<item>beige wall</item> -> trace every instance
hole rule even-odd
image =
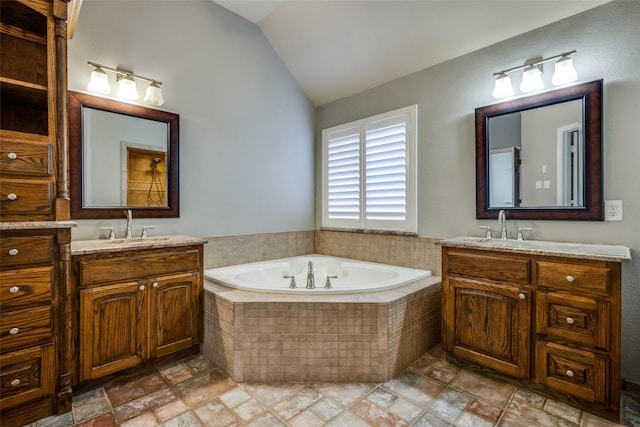
[[[419,104],[418,131],[418,194],[419,235],[423,237],[450,237],[460,235],[481,235],[480,225],[498,226],[495,221],[480,221],[475,219],[475,190],[474,109],[497,102],[491,97],[494,72],[525,63],[529,58],[551,56],[576,48],[574,59],[580,82],[604,79],[604,121],[603,125],[604,149],[604,195],[606,200],[624,200],[624,222],[510,221],[508,227],[513,237],[517,227],[532,227],[531,239],[542,240],[616,244],[630,246],[635,262],[623,266],[622,353],[622,373],[625,378],[640,384],[640,309],[640,222],[640,192],[636,186],[640,181],[640,146],[636,124],[640,115],[640,10],[640,1],[615,1],[581,14],[388,83],[372,90],[319,107],[317,115],[316,144],[316,227],[320,226],[320,160],[321,132],[324,128],[413,104]],[[550,80],[547,64],[545,79]]]

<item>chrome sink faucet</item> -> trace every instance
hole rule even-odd
[[[507,237],[506,218],[506,214],[504,210],[500,210],[498,216],[498,222],[501,226],[501,239],[505,240],[509,237]]]
[[[126,218],[127,218],[126,231],[126,239],[131,239],[132,237],[132,213],[130,209],[129,210],[125,210]]]
[[[310,260],[308,264],[308,265],[306,289],[313,289],[315,288],[314,277],[313,264]]]

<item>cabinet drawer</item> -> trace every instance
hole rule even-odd
[[[13,174],[48,176],[52,174],[52,148],[51,144],[42,144],[29,142],[17,141],[0,140],[0,169],[4,175]]]
[[[536,341],[536,381],[545,384],[551,388],[591,402],[605,403],[605,396],[606,374],[608,370],[608,359],[604,356],[543,341]]]
[[[588,297],[581,297],[559,292],[538,292],[536,302],[536,332],[547,336],[551,338],[555,338],[604,350],[609,350],[611,346],[610,341],[611,328],[610,323],[610,303]]]
[[[0,265],[4,268],[10,266],[33,263],[51,262],[55,259],[54,254],[53,236],[38,236],[28,237],[10,237],[0,238]]]
[[[140,279],[145,279],[162,275],[193,270],[199,270],[200,266],[199,253],[197,249],[191,250],[178,250],[174,251],[166,250],[161,252],[144,254],[139,251],[134,255],[130,254],[110,259],[81,259],[79,268],[81,285],[86,286]]]
[[[0,337],[2,345],[1,350],[2,353],[35,345],[44,343],[52,338],[51,323],[51,308],[48,306],[31,309],[0,314]]]
[[[455,275],[462,275],[472,277],[479,277],[502,281],[531,283],[531,271],[529,259],[511,255],[485,254],[448,250],[446,257],[446,269],[447,273]]]
[[[5,410],[54,393],[55,380],[54,349],[53,345],[31,348],[24,350],[18,351],[0,356],[0,407]]]
[[[51,286],[53,279],[53,266],[43,267],[1,271],[0,274],[0,313],[5,313],[9,311],[50,304],[52,299]]]
[[[0,216],[9,216],[22,214],[41,215],[45,216],[50,214],[51,210],[51,201],[53,197],[53,185],[49,180],[13,179],[3,177],[0,181]]]
[[[611,278],[611,269],[603,265],[576,264],[541,261],[536,262],[537,268],[538,286],[554,288],[575,292],[579,294],[586,293],[598,295],[608,295],[610,290]]]

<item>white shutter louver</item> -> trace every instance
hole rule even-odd
[[[328,217],[336,219],[360,219],[360,137],[359,133],[329,138],[327,162],[328,172]]]

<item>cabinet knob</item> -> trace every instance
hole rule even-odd
[[[7,154],[7,157],[12,160],[16,159],[17,157],[16,153],[12,152],[11,152]]]
[[[570,377],[574,377],[574,372],[571,370],[567,370],[566,373],[567,376]]]
[[[11,335],[15,335],[18,334],[19,330],[19,328],[14,327],[9,330],[9,332]]]
[[[20,379],[15,379],[11,381],[10,384],[12,387],[16,387],[20,385],[21,382]]]
[[[19,250],[15,248],[10,248],[12,249],[9,249],[8,253],[10,254],[8,255],[14,256],[18,255],[19,251]]]
[[[141,291],[145,290],[145,286],[144,285],[140,285],[139,290]]]
[[[569,275],[570,276],[566,276],[566,280],[569,282],[573,282],[575,280],[573,276]]]
[[[158,282],[154,282],[152,286],[155,288],[158,288],[159,285]]]
[[[570,317],[567,317],[566,320],[567,323],[570,324],[574,324],[574,319]]]
[[[13,294],[19,292],[20,288],[17,286],[12,286],[11,288],[10,286],[9,292]]]
[[[518,297],[520,297],[518,298],[522,300],[526,299],[526,294],[524,293],[519,293]]]
[[[11,193],[7,195],[7,198],[12,201],[16,200],[19,197],[16,194],[12,193]]]

